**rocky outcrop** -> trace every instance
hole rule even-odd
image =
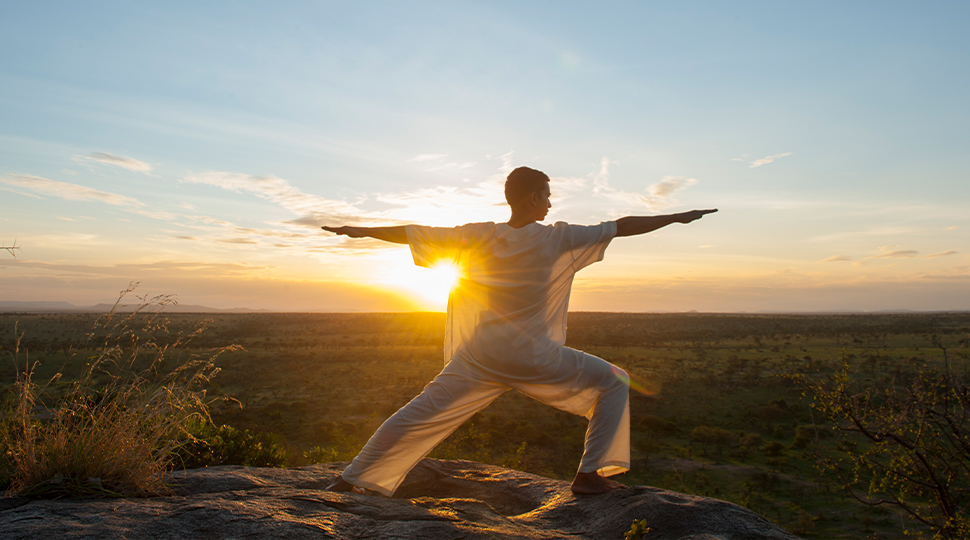
[[[419,539],[622,539],[634,519],[646,519],[651,529],[647,540],[791,539],[795,537],[760,516],[731,503],[638,485],[598,496],[574,496],[568,483],[474,462],[425,459],[415,468],[393,498],[324,492],[345,464],[330,464],[288,469],[255,468],[227,466],[193,470],[172,474],[173,490],[170,496],[132,499],[60,500],[0,499],[0,539],[72,538],[125,539],[237,538],[350,539],[396,538]]]

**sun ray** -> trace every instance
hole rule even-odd
[[[421,306],[426,309],[443,310],[446,305],[450,292],[458,285],[460,272],[458,268],[451,261],[443,260],[428,268],[416,267],[409,261],[405,264],[395,265],[391,271],[385,275],[382,281],[398,289],[403,289]]]

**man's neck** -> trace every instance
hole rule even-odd
[[[527,215],[523,213],[517,213],[513,212],[510,218],[507,223],[511,227],[517,229],[521,228],[529,224],[537,222],[533,214]]]

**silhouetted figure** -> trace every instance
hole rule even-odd
[[[365,487],[390,496],[413,467],[444,438],[503,393],[512,388],[559,409],[590,419],[582,459],[571,489],[577,493],[602,493],[623,485],[604,477],[629,471],[629,378],[623,370],[595,356],[564,346],[569,295],[575,272],[601,259],[612,238],[646,233],[673,223],[689,223],[717,209],[692,211],[673,215],[626,217],[592,226],[566,224],[540,225],[551,207],[549,179],[543,172],[521,166],[508,175],[504,193],[513,213],[507,223],[473,223],[449,229],[416,225],[388,227],[321,227],[328,231],[354,238],[367,237],[409,245],[416,265],[428,267],[443,259],[452,261],[459,267],[460,281],[449,297],[444,351],[446,364],[442,372],[416,397],[384,422],[330,490],[362,492]]]

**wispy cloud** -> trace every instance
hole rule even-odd
[[[210,274],[218,277],[225,276],[245,276],[273,269],[273,266],[238,263],[201,262],[189,261],[160,261],[149,263],[120,263],[100,266],[92,265],[55,263],[35,260],[31,261],[22,261],[18,260],[8,261],[0,259],[0,266],[27,268],[72,274],[83,274],[112,276],[128,278],[132,275],[147,272],[156,272],[166,274],[181,272],[190,272],[196,274]]]
[[[120,167],[135,172],[147,174],[152,171],[152,165],[136,159],[124,156],[119,156],[105,152],[94,152],[86,156],[75,156],[73,160],[77,162],[88,161],[93,161]]]
[[[750,168],[754,168],[771,163],[780,158],[792,155],[794,152],[785,152],[783,153],[775,154],[751,161],[748,161],[746,154],[741,156],[742,157],[731,158],[730,161],[747,162]]]
[[[851,258],[843,255],[835,255],[822,260],[819,262],[832,262],[851,261]]]
[[[913,258],[918,256],[918,251],[914,250],[909,250],[895,249],[896,246],[885,246],[880,248],[884,252],[879,254],[868,257],[866,259],[889,258],[889,259],[896,258]]]
[[[954,250],[950,250],[942,252],[941,252],[928,255],[924,256],[927,258],[935,258],[953,255],[957,254],[958,252]]]
[[[945,229],[946,231],[950,231],[959,229],[959,226],[951,226]]]
[[[916,229],[912,227],[890,226],[878,226],[863,230],[838,232],[809,238],[813,242],[822,242],[827,243],[853,241],[863,240],[870,241],[872,237],[885,237],[885,240],[896,238],[913,233]]]
[[[231,238],[229,239],[217,239],[216,241],[221,243],[234,244],[257,244],[257,242],[251,239],[247,238]]]
[[[0,182],[29,190],[46,195],[76,201],[100,201],[111,205],[137,208],[145,205],[136,199],[122,195],[103,191],[80,185],[48,179],[31,175],[15,174],[0,177]]]
[[[341,223],[358,220],[363,212],[357,207],[344,201],[329,199],[306,193],[293,186],[287,181],[273,175],[257,176],[230,172],[209,171],[190,175],[183,177],[182,182],[210,185],[234,192],[248,192],[274,203],[302,217],[287,223],[316,228],[325,223]]]
[[[605,157],[601,161],[600,169],[593,179],[593,195],[605,198],[626,204],[634,201],[653,210],[657,210],[671,206],[674,202],[673,196],[678,192],[697,183],[697,179],[680,176],[664,176],[661,181],[648,186],[645,193],[630,192],[614,188],[610,185],[609,170],[611,160]]]
[[[324,244],[319,245],[319,227],[326,224],[377,225],[419,223],[436,226],[450,226],[475,221],[501,221],[509,216],[502,189],[506,174],[514,167],[512,153],[486,159],[501,160],[495,171],[477,180],[468,179],[452,185],[441,185],[403,191],[369,193],[354,201],[329,199],[304,192],[285,179],[272,175],[257,176],[240,173],[209,171],[183,176],[181,182],[207,185],[238,193],[248,193],[273,203],[295,214],[294,218],[266,223],[267,227],[257,229],[241,226],[208,216],[192,214],[185,226],[208,234],[191,233],[213,242],[245,244],[256,242],[262,245],[268,236],[326,251],[337,249],[344,253],[360,250],[385,249],[388,245],[326,236]],[[615,188],[609,184],[609,159],[604,157],[599,170],[581,178],[553,178],[553,212],[567,210],[574,201],[582,201],[582,206],[588,210],[591,197],[610,204],[608,211],[628,211],[643,207],[662,208],[671,205],[675,194],[696,182],[694,178],[667,176],[647,187],[643,193],[634,193]],[[425,154],[411,159],[416,163],[433,164],[447,157],[441,154]],[[381,209],[367,208],[374,203],[380,203]]]

